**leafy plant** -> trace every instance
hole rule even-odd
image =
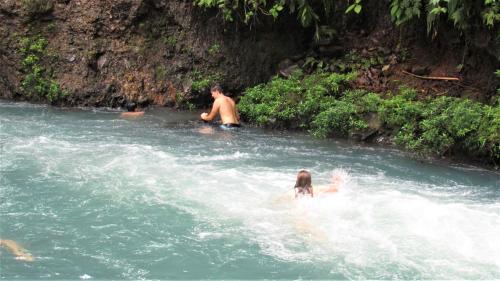
[[[356,78],[356,73],[343,74],[318,72],[311,75],[302,76],[299,74],[293,75],[288,79],[277,77],[273,78],[270,82],[247,89],[239,104],[239,108],[244,117],[261,125],[268,125],[280,127],[287,126],[293,126],[307,129],[311,128],[311,122],[319,112],[326,110],[325,105],[331,104],[335,95],[340,95],[349,82]]]
[[[492,28],[495,24],[495,23],[500,21],[500,1],[498,0],[484,0],[485,9],[483,10],[482,14],[484,22],[488,27]]]
[[[351,12],[353,11],[357,14],[359,14],[360,13],[362,9],[361,0],[356,0],[350,5],[349,5],[345,12],[346,14]]]
[[[155,79],[158,80],[163,80],[165,79],[167,75],[167,71],[165,67],[161,65],[158,65],[155,69]]]
[[[34,19],[37,16],[45,14],[53,10],[54,5],[53,0],[22,0],[22,2],[23,8],[26,14],[30,19]]]
[[[242,19],[244,23],[251,25],[255,22],[258,16],[270,16],[275,19],[279,17],[282,13],[286,11],[297,16],[297,20],[305,27],[313,25],[317,27],[320,20],[320,12],[328,16],[333,9],[334,0],[323,0],[319,1],[305,0],[193,0],[194,5],[203,8],[217,8],[221,13],[223,19],[230,22],[237,18]],[[352,8],[357,11],[361,8]],[[355,0],[359,3],[361,0]]]
[[[216,43],[212,45],[208,50],[209,55],[214,55],[218,53],[219,53],[221,47],[220,44]]]
[[[26,37],[21,39],[20,46],[21,46],[19,50],[23,57],[22,64],[23,73],[25,74],[21,82],[21,90],[24,95],[29,98],[36,96],[45,99],[50,102],[53,102],[67,95],[67,92],[63,91],[57,82],[52,79],[52,73],[44,68],[42,64],[43,59],[48,55],[46,50],[48,43],[46,39],[40,36],[36,37]]]
[[[392,0],[390,6],[390,12],[393,22],[398,26],[404,23],[409,21],[415,17],[419,18],[421,13],[422,1],[420,0]]]
[[[198,92],[203,91],[207,89],[212,86],[215,82],[219,81],[222,77],[220,73],[217,73],[206,75],[196,69],[189,74],[190,77],[193,81],[191,87],[192,90]]]
[[[173,35],[168,35],[170,36],[165,36],[163,39],[163,43],[167,45],[169,47],[175,47],[177,43],[177,38]]]
[[[460,30],[465,30],[470,26],[476,24],[479,18],[488,28],[493,28],[500,19],[500,5],[499,0],[390,0],[389,12],[394,23],[398,26],[402,25],[415,18],[420,18],[423,13],[427,20],[427,29],[429,33],[436,30],[436,24],[441,17],[446,17]],[[244,23],[251,25],[255,23],[258,16],[270,16],[275,19],[286,11],[297,16],[297,20],[305,27],[316,25],[315,37],[318,39],[320,35],[318,22],[325,21],[331,17],[334,10],[334,0],[323,0],[319,1],[307,0],[193,0],[194,5],[204,8],[217,8],[221,13],[223,18],[227,21],[232,21],[236,18],[242,19]],[[347,0],[347,6],[345,13],[361,13],[363,7],[362,0]]]
[[[356,73],[341,74],[337,73],[317,72],[309,75],[293,75],[288,79],[276,77],[269,82],[247,89],[238,106],[244,118],[259,125],[275,127],[300,128],[306,130],[316,137],[345,136],[368,127],[367,118],[369,114],[376,114],[386,130],[393,132],[396,144],[422,155],[448,155],[460,151],[486,159],[492,163],[500,164],[500,102],[490,106],[466,99],[447,97],[419,100],[416,90],[403,86],[395,94],[383,99],[377,94],[364,91],[351,89],[349,82],[356,77]]]

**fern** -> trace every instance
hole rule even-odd
[[[491,28],[495,25],[495,23],[500,21],[500,1],[498,0],[485,0],[484,3],[485,8],[484,9],[482,13],[484,24]]]

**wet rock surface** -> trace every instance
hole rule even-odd
[[[42,35],[49,41],[49,50],[56,55],[50,66],[54,71],[53,79],[72,95],[63,102],[68,105],[119,106],[127,100],[135,101],[141,104],[153,104],[166,105],[174,103],[176,94],[183,92],[183,82],[188,78],[204,79],[208,77],[218,77],[213,82],[217,82],[230,92],[235,92],[264,81],[279,71],[278,66],[279,61],[303,51],[301,43],[306,35],[298,25],[262,23],[250,29],[236,24],[225,24],[213,12],[196,9],[190,1],[117,0],[113,1],[97,0],[50,1],[50,6],[39,8],[40,12],[29,10],[22,1],[5,0],[0,2],[0,61],[2,65],[0,72],[0,98],[20,98],[19,85],[22,78],[19,40],[24,37]],[[193,93],[189,96],[195,96],[201,93]]]

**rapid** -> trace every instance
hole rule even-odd
[[[498,173],[467,165],[435,162],[420,162],[395,149],[367,146],[331,140],[318,140],[295,132],[272,132],[254,128],[226,131],[197,122],[197,114],[163,109],[151,109],[143,118],[125,119],[113,109],[68,109],[2,101],[0,105],[0,238],[16,240],[35,258],[32,262],[18,260],[4,248],[0,249],[0,279],[332,279],[500,279],[500,177]],[[302,167],[312,172],[313,185],[327,185],[334,174],[342,177],[344,182],[337,193],[295,200],[290,197],[297,173]]]

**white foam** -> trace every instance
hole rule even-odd
[[[261,141],[266,149],[256,146],[241,148],[212,147],[208,144],[195,142],[188,136],[174,136],[179,143],[157,144],[120,136],[97,136],[93,141],[49,133],[40,136],[14,137],[4,144],[2,168],[13,169],[16,158],[22,158],[37,167],[27,180],[39,181],[49,179],[65,182],[68,195],[73,191],[88,192],[94,198],[101,198],[125,205],[168,205],[191,215],[205,226],[193,230],[194,239],[204,241],[237,238],[257,244],[261,253],[279,260],[301,263],[320,263],[347,278],[407,278],[416,272],[415,278],[450,279],[462,279],[499,278],[500,271],[500,203],[493,200],[485,202],[470,197],[474,187],[450,179],[444,184],[436,184],[432,181],[406,179],[403,173],[397,177],[380,169],[367,169],[364,164],[357,162],[332,171],[322,168],[329,153],[315,149],[298,149],[285,141],[275,149],[268,149],[276,143]],[[312,198],[293,199],[292,190],[298,168],[287,163],[286,153],[296,154],[312,163],[313,185],[328,185],[332,177],[339,177],[342,182],[338,192]],[[104,254],[87,254],[101,263],[129,270],[122,276],[135,278],[143,276],[135,266],[123,260],[115,260]],[[335,159],[351,159],[352,151],[345,151]],[[91,226],[96,230],[104,230],[115,226],[107,224]],[[152,248],[169,247],[167,242],[146,246]],[[97,213],[95,220],[101,222],[106,213]],[[307,159],[316,152],[322,156],[316,160]],[[296,165],[306,165],[298,159]],[[222,146],[227,142],[217,142]]]

